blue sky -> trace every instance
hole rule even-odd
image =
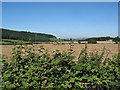
[[[2,5],[2,26],[3,28],[15,30],[20,31],[28,31],[32,32],[45,33],[52,34],[58,37],[59,38],[75,38],[90,37],[109,36],[118,36],[118,3],[116,2],[3,2]]]

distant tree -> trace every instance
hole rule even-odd
[[[111,39],[114,39],[109,36],[106,37],[98,37],[90,38],[84,39],[88,41],[89,39],[93,39],[97,41],[107,41]]]
[[[31,38],[31,41],[36,42],[47,42],[51,40],[48,38],[57,38],[55,36],[48,34],[38,33],[34,33],[23,31],[16,31],[12,30],[2,29],[2,39],[13,39],[18,40],[29,41],[29,38]]]
[[[78,43],[81,44],[81,40],[78,40]]]
[[[54,42],[59,41],[55,38],[50,38],[50,41]]]
[[[107,36],[106,39],[107,41],[111,39],[110,36]]]
[[[74,43],[72,38],[70,38],[70,42],[73,43]]]
[[[59,42],[63,41],[65,41],[59,38],[58,39]]]
[[[70,38],[70,41],[72,41],[72,38]]]
[[[90,44],[97,44],[97,41],[94,39],[89,39],[88,42]]]
[[[116,43],[114,44],[118,44],[118,43],[120,40],[120,39],[117,35],[117,37],[113,38],[113,41]]]

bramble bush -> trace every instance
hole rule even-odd
[[[2,63],[4,64],[2,67],[2,89],[23,89],[23,88],[27,90],[32,89],[39,88],[69,88],[74,89],[72,88],[92,89],[111,89],[115,88],[120,89],[120,59],[119,59],[116,54],[112,59],[108,58],[104,58],[103,54],[104,54],[104,49],[102,54],[99,55],[96,51],[96,54],[92,53],[88,56],[87,49],[87,44],[82,50],[79,55],[78,60],[79,61],[74,61],[72,60],[76,57],[72,55],[74,51],[73,50],[73,46],[74,45],[70,44],[70,49],[68,49],[68,52],[62,51],[64,52],[60,52],[59,50],[54,51],[52,57],[49,53],[45,48],[41,46],[38,50],[34,49],[34,46],[21,45],[14,48],[13,49],[13,57],[11,58],[12,62],[6,62],[3,57]]]

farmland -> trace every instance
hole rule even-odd
[[[7,56],[8,54],[9,59],[9,60],[13,60],[10,63],[3,58],[2,77],[3,82],[2,83],[2,87],[3,89],[7,88],[12,89],[20,89],[25,88],[31,89],[38,88],[76,88],[83,89],[89,88],[87,89],[93,88],[97,90],[100,89],[108,89],[108,88],[112,89],[114,88],[119,89],[120,85],[120,72],[119,59],[117,55],[113,57],[112,56],[112,55],[117,54],[117,49],[118,45],[116,44],[109,44],[105,43],[99,44],[87,44],[89,45],[83,44],[75,44],[71,43],[69,44],[65,44],[61,43],[63,44],[44,44],[24,45],[17,45],[14,49],[14,45],[4,45],[2,46],[3,50],[3,55]],[[104,57],[104,51],[106,57],[109,52],[109,58]],[[100,54],[94,51],[101,51],[102,53]],[[89,55],[90,52],[93,52],[93,54]],[[11,53],[13,49],[13,53],[11,54]],[[13,55],[14,56],[9,56],[9,55]],[[106,47],[106,49],[104,48],[102,47]],[[59,49],[60,51],[56,50]],[[65,52],[61,52],[64,51],[65,49]],[[9,58],[12,57],[12,59]]]
[[[68,40],[70,41],[44,42],[29,42],[29,43],[24,41],[7,39],[3,39],[4,42],[8,42],[9,40],[9,44],[6,44],[2,45],[2,49],[3,61],[2,74],[3,72],[3,84],[2,88],[4,89],[7,88],[11,89],[16,88],[14,89],[27,88],[31,89],[38,88],[81,88],[92,88],[96,89],[101,88],[99,89],[107,88],[105,89],[112,88],[119,88],[120,83],[119,80],[119,67],[118,48],[118,44],[115,44],[115,42],[109,41],[97,41],[97,44],[91,44],[86,41],[81,41],[81,43],[80,43],[76,41]],[[11,42],[17,43],[14,45],[9,45],[12,44]]]
[[[108,57],[112,57],[114,55],[118,53],[118,44],[114,44],[113,42],[109,41],[98,41],[98,44],[87,44],[87,51],[90,52],[94,52],[99,51],[100,54],[101,52],[101,51],[105,45],[106,50],[105,51],[105,56],[108,55]],[[68,42],[62,42],[59,44],[55,44],[57,45],[52,44],[52,42],[48,42],[48,44],[46,44],[42,42],[40,42],[44,44],[34,44],[35,48],[36,49],[37,49],[42,45],[46,50],[47,48],[49,52],[52,53],[52,51],[57,50],[57,49],[61,51],[68,51],[66,50],[70,48],[70,45],[68,43],[70,42],[66,41]],[[14,48],[14,45],[2,45],[2,53],[4,56],[9,58],[9,61],[12,56],[11,52],[12,54],[12,48]],[[73,51],[74,49],[74,51],[73,55],[77,57],[76,58],[80,55],[79,54],[83,47],[84,49],[85,45],[86,44],[79,44],[76,42],[75,41],[73,45],[74,45]],[[65,44],[60,44],[63,43]]]
[[[9,37],[5,36],[0,43],[2,44],[2,77],[2,88],[4,89],[8,88],[9,89],[23,89],[23,88],[27,89],[42,88],[81,88],[87,89],[93,88],[98,90],[99,89],[109,89],[117,88],[117,90],[120,86],[120,67],[118,49],[119,37],[112,38],[110,37],[102,37],[90,38],[83,40],[73,40],[71,37],[68,41],[68,39],[63,39],[57,38],[54,36],[49,35],[45,35],[46,39],[46,41],[38,39],[38,41],[34,36],[31,40],[31,38],[21,38],[16,36],[14,39],[13,36],[14,36],[16,32],[12,31],[9,32],[14,34],[14,35],[9,34]],[[24,32],[26,35],[30,36],[35,33],[30,33]],[[16,34],[20,34],[22,32],[20,32]],[[42,35],[44,34],[40,34],[40,36]]]
[[[0,32],[1,33],[0,38],[1,36],[0,43],[0,59],[1,65],[0,70],[1,68],[0,81],[0,90],[43,90],[69,89],[72,90],[120,90],[120,44],[119,46],[120,40],[120,36],[118,24],[118,11],[120,11],[120,2],[87,2],[70,2],[66,1],[64,2],[32,2],[34,3],[28,2],[19,2],[15,3],[3,2],[2,5],[2,21],[3,21]]]

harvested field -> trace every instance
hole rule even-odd
[[[110,41],[97,41],[98,44],[103,44],[105,43],[108,44],[106,43],[110,44],[114,44],[116,42]]]
[[[105,45],[106,50],[105,51],[105,57],[107,54],[109,58],[110,56],[110,58],[114,55],[118,53],[118,44],[114,44],[110,43],[112,44],[106,43],[102,44],[98,43],[100,44],[87,44],[87,50],[90,54],[90,52],[94,52],[99,51],[99,53],[100,55],[101,51]],[[61,51],[59,52],[65,51],[63,50],[68,51],[66,50],[70,48],[70,45],[68,44],[63,45],[61,44],[55,44],[57,45],[50,44],[35,44],[34,47],[35,45],[35,49],[37,49],[42,45],[44,46],[44,48],[48,49],[49,52],[52,52],[53,50],[57,50],[57,49]],[[12,56],[11,52],[12,54],[12,48],[14,48],[14,45],[2,45],[2,56],[3,54],[6,58],[7,56],[9,61]],[[76,59],[77,61],[77,57],[78,57],[81,50],[83,50],[81,49],[85,47],[85,44],[74,44],[74,49],[73,47],[74,53],[73,55],[77,56],[76,57],[75,61]]]

